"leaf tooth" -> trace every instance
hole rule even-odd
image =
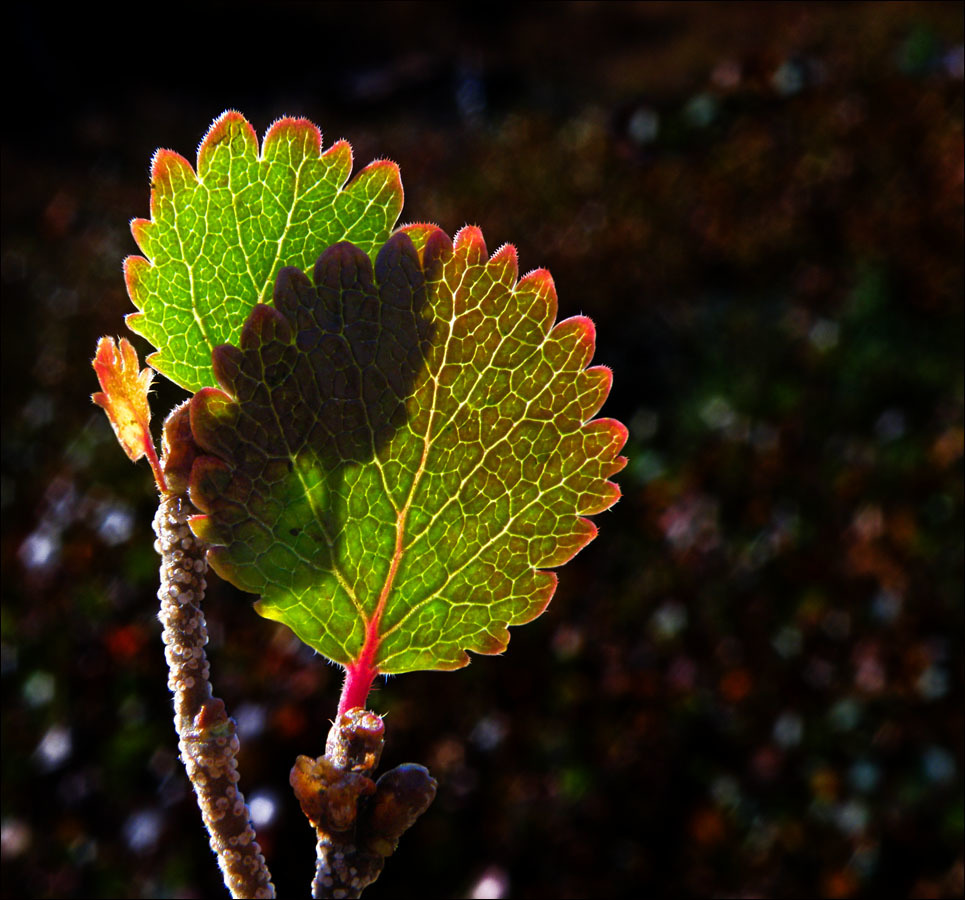
[[[582,503],[577,512],[582,515],[593,515],[608,509],[621,497],[620,487],[612,482],[598,479],[611,477],[623,469],[627,461],[626,457],[616,456],[627,440],[628,433],[626,428],[615,419],[601,418],[588,423],[582,430],[585,458],[591,461],[595,460],[600,466],[599,474],[593,478],[592,490],[585,493],[581,499]]]
[[[164,373],[158,364],[158,359],[161,355],[160,352],[154,352],[145,357],[145,362],[157,371]],[[129,314],[129,316],[125,318],[125,324],[129,324],[128,319],[132,317],[137,318],[138,314]],[[136,333],[140,333],[140,332],[132,328]]]
[[[236,137],[240,137],[243,142],[242,155],[256,157],[258,153],[258,141],[256,131],[240,112],[228,108],[212,124],[199,145],[197,157],[198,177],[203,180],[212,162],[216,150],[223,144],[229,142]]]
[[[614,460],[616,456],[625,444],[628,438],[628,430],[624,424],[615,419],[605,417],[592,420],[582,427],[583,435],[594,439],[599,445],[597,452],[588,452],[588,456],[597,456],[602,459]]]
[[[321,130],[307,118],[285,116],[275,120],[269,127],[264,136],[260,155],[262,159],[274,158],[285,144],[301,145],[302,149],[301,157],[319,157],[323,140]]]
[[[163,148],[158,148],[153,155],[151,167],[151,179],[152,183],[151,200],[151,214],[153,219],[157,213],[157,204],[162,198],[174,194],[180,185],[197,183],[197,177],[189,161],[175,151]]]
[[[623,470],[628,462],[628,457],[624,456],[616,456],[610,463],[605,474],[605,477],[609,478]],[[618,490],[618,492],[618,498],[620,495]]]
[[[370,204],[377,199],[385,198],[388,202],[381,203],[390,214],[391,224],[395,221],[400,213],[403,205],[403,189],[399,167],[396,163],[390,160],[379,159],[373,161],[360,170],[344,189],[351,196],[366,198]],[[347,237],[352,238],[351,229]]]
[[[243,354],[239,348],[229,344],[222,344],[212,350],[212,367],[216,378],[220,385],[237,396],[237,384],[241,369]]]
[[[591,359],[595,348],[595,326],[589,318],[584,316],[574,316],[556,324],[549,336],[548,340],[557,346],[567,355],[561,371],[582,371]]]
[[[124,318],[126,326],[133,332],[136,334],[142,334],[143,320],[146,318],[142,312],[136,312],[134,313],[126,314]],[[150,361],[150,357],[156,354],[151,354],[147,359],[148,363]]]
[[[560,325],[565,325],[573,328],[577,335],[579,343],[581,347],[587,355],[586,361],[592,358],[593,352],[595,351],[596,335],[596,329],[595,324],[592,319],[584,315],[577,315],[564,320]]]
[[[512,626],[525,624],[533,620],[542,614],[550,603],[558,585],[558,576],[555,572],[542,570],[535,570],[531,577],[529,586],[523,585],[526,591],[528,603],[516,614],[509,619],[508,624]]]
[[[257,304],[252,310],[241,331],[239,345],[242,350],[256,350],[264,344],[272,340],[277,340],[283,343],[290,343],[292,338],[291,326],[285,315],[273,307],[266,304]]]
[[[627,427],[621,422],[613,418],[605,417],[604,418],[596,419],[584,427],[594,426],[597,430],[609,433],[612,444],[611,452],[615,456],[625,445],[629,435]],[[626,460],[622,458],[625,465]],[[617,468],[614,472],[619,471]]]
[[[518,254],[515,246],[510,243],[504,243],[490,258],[488,265],[494,272],[494,280],[507,284],[511,287],[515,286],[518,276]]]
[[[587,518],[577,517],[572,530],[569,534],[559,535],[555,546],[548,556],[537,564],[540,568],[562,566],[568,562],[598,535],[598,527]]]
[[[441,279],[444,266],[454,253],[453,242],[441,228],[436,228],[428,237],[423,252],[423,265],[426,281],[436,281]]]
[[[275,308],[282,312],[293,322],[297,322],[298,312],[306,306],[306,301],[311,302],[314,295],[314,286],[308,276],[300,268],[293,266],[286,266],[279,270],[273,291],[273,301]]]
[[[153,223],[149,219],[139,218],[133,218],[130,223],[130,229],[133,237],[139,248],[149,259],[153,258],[152,233],[154,229]]]
[[[595,366],[584,371],[581,380],[581,396],[580,400],[583,413],[583,423],[589,422],[602,406],[608,395],[612,385],[612,370],[605,366]]]
[[[220,459],[210,456],[200,456],[195,459],[191,470],[189,488],[192,503],[203,513],[211,513],[221,495],[231,482],[232,472],[228,465]],[[213,520],[208,520],[205,529],[212,529],[216,527]],[[198,439],[198,433],[194,426],[194,418],[192,414],[192,430]]]
[[[586,496],[582,498],[588,502],[579,510],[581,514],[595,515],[608,509],[618,501],[622,495],[620,487],[615,482],[605,481],[598,484],[595,494]]]
[[[558,303],[554,280],[549,271],[544,268],[538,268],[529,272],[518,282],[513,294],[520,300],[527,296],[531,296],[542,308],[541,330],[544,337],[548,336],[555,322],[558,310]],[[535,317],[535,312],[531,314]]]
[[[198,391],[190,400],[190,414],[191,430],[196,443],[208,452],[217,452],[218,448],[217,433],[219,420],[234,404],[233,398],[225,391],[214,388],[206,387]]]
[[[460,263],[467,266],[484,264],[487,260],[488,254],[482,232],[478,226],[466,225],[456,234],[453,244],[456,260]]]
[[[501,627],[491,631],[489,630],[481,632],[472,644],[468,648],[483,655],[497,655],[503,653],[507,648],[510,638],[510,634],[507,628]]]
[[[409,236],[424,267],[428,265],[427,259],[432,256],[439,256],[441,249],[445,247],[451,252],[452,243],[447,234],[438,226],[431,223],[420,222],[410,223],[399,227],[395,233],[403,233]],[[435,252],[429,253],[429,244],[434,242]]]
[[[123,266],[123,274],[130,299],[139,311],[143,310],[147,299],[142,293],[142,280],[150,266],[149,262],[142,257],[132,255],[124,259]]]
[[[323,285],[333,291],[357,289],[372,290],[374,285],[372,264],[368,254],[348,241],[341,241],[327,248],[317,260],[313,272],[313,281],[320,289]]]
[[[539,290],[545,290],[552,291],[555,295],[555,282],[549,270],[545,268],[540,267],[531,270],[522,277],[519,282],[519,287],[532,285],[537,286]]]
[[[246,568],[238,565],[231,559],[226,548],[217,546],[210,548],[207,552],[207,559],[211,568],[222,578],[236,585],[242,589],[254,593],[258,590],[257,585],[253,585],[249,579]]]
[[[320,159],[339,171],[339,175],[336,181],[336,187],[339,191],[343,189],[351,174],[354,158],[352,146],[346,139],[339,139],[321,155]]]
[[[418,255],[410,238],[405,232],[396,232],[381,248],[376,258],[374,269],[375,278],[379,285],[379,293],[382,305],[387,303],[396,307],[403,297],[409,297],[413,290],[421,296],[420,305],[424,302],[424,276],[419,264]]]

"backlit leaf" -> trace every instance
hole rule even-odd
[[[353,154],[347,141],[339,141],[323,153],[320,130],[306,119],[281,118],[270,127],[260,149],[253,127],[237,112],[227,111],[214,122],[199,147],[196,172],[185,158],[169,150],[158,149],[152,162],[151,220],[134,219],[131,230],[145,257],[131,256],[124,262],[128,293],[139,312],[127,316],[127,325],[158,348],[147,362],[188,391],[214,385],[210,351],[219,344],[237,341],[241,327],[255,303],[268,301],[276,275],[283,265],[311,266],[320,250],[342,240],[350,240],[373,257],[394,226],[402,207],[402,190],[397,165],[386,161],[373,162],[349,182]]]
[[[150,412],[148,396],[154,372],[149,368],[141,369],[136,350],[126,338],[121,338],[117,346],[111,337],[101,337],[92,363],[102,390],[91,395],[92,401],[104,409],[120,445],[133,462],[147,455],[160,487],[164,487],[156,451],[150,431]]]
[[[191,428],[202,453],[191,471],[191,498],[203,514],[192,525],[213,546],[208,557],[218,573],[245,590],[261,594],[258,611],[291,627],[303,641],[346,667],[364,659],[378,672],[457,668],[469,661],[466,652],[495,653],[506,648],[509,626],[529,621],[545,609],[558,581],[551,568],[564,564],[597,533],[585,516],[607,509],[620,494],[608,478],[622,468],[626,429],[611,419],[591,420],[607,397],[612,375],[603,367],[586,368],[594,349],[594,326],[583,316],[555,324],[556,294],[549,273],[537,269],[518,282],[516,252],[509,244],[489,259],[479,229],[464,228],[453,243],[437,227],[418,225],[401,230],[380,252],[373,272],[367,252],[344,242],[321,255],[311,278],[290,267],[280,272],[272,306],[256,306],[241,332],[239,346],[223,345],[214,352],[214,372],[222,389],[201,390],[191,401]]]

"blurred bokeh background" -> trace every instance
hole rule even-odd
[[[121,259],[136,251],[127,221],[148,214],[148,159],[159,144],[190,157],[212,119],[228,106],[241,110],[261,134],[279,114],[303,114],[354,145],[357,168],[378,156],[399,161],[407,194],[403,220],[481,226],[491,249],[515,242],[523,270],[546,265],[556,277],[561,316],[588,313],[599,327],[597,361],[615,369],[614,389],[604,411],[630,426],[622,502],[597,519],[601,536],[564,569],[556,598],[542,618],[516,631],[507,653],[457,672],[404,675],[378,688],[372,706],[388,714],[386,763],[425,762],[440,781],[439,795],[367,897],[962,896],[963,886],[963,24],[960,3],[677,3],[399,4],[223,3],[103,14],[89,4],[7,6],[5,116],[2,144],[2,893],[4,897],[222,897],[223,887],[177,757],[155,601],[157,572],[150,525],[156,499],[148,466],[129,464],[88,395],[97,388],[89,362],[100,334],[125,334]],[[243,779],[281,897],[308,896],[314,840],[286,784],[296,754],[319,754],[338,697],[339,675],[280,627],[256,617],[247,597],[215,582],[207,603],[215,687],[241,725]],[[162,382],[152,402],[158,418],[182,397]]]

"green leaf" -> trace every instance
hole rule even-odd
[[[563,564],[596,535],[596,527],[582,516],[608,509],[620,493],[607,479],[622,468],[626,428],[609,418],[590,421],[607,397],[612,376],[606,367],[586,368],[594,349],[594,326],[582,316],[555,325],[556,295],[549,273],[538,269],[517,282],[516,252],[507,244],[489,260],[479,229],[464,228],[453,243],[433,225],[403,228],[379,252],[374,273],[367,253],[345,242],[331,247],[318,259],[312,280],[295,268],[280,272],[272,306],[256,306],[241,333],[240,347],[218,347],[213,368],[223,390],[204,389],[191,402],[191,429],[204,454],[192,468],[191,497],[203,514],[192,523],[197,535],[214,545],[208,556],[215,571],[241,588],[261,594],[258,612],[288,625],[303,641],[346,667],[363,660],[378,673],[457,668],[469,662],[466,652],[497,653],[509,642],[507,627],[531,620],[546,608],[558,580],[548,569]]]
[[[256,133],[241,114],[228,110],[214,122],[199,147],[196,173],[186,159],[170,150],[158,149],[152,163],[151,220],[134,219],[131,230],[145,257],[131,256],[124,262],[128,294],[139,312],[128,315],[127,325],[158,348],[147,360],[156,369],[189,391],[215,385],[210,353],[219,344],[237,341],[243,323],[255,303],[268,301],[270,289],[282,265],[309,266],[322,248],[347,239],[374,256],[395,225],[402,206],[402,189],[397,166],[389,161],[374,161],[346,185],[352,166],[352,150],[344,139],[321,153],[322,138],[318,128],[306,119],[281,118],[269,128],[259,151]]]

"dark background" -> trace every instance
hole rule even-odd
[[[305,115],[354,145],[357,168],[380,156],[399,162],[407,195],[402,221],[434,221],[452,233],[467,222],[481,225],[491,250],[515,242],[523,271],[542,265],[554,272],[562,317],[585,312],[598,324],[597,361],[614,368],[614,389],[604,411],[630,426],[622,502],[597,518],[601,536],[566,567],[550,610],[515,634],[504,658],[479,658],[465,671],[404,675],[377,689],[371,704],[387,716],[386,764],[425,762],[440,781],[439,797],[366,896],[626,897],[644,895],[961,896],[963,889],[963,69],[961,4],[226,4],[104,14],[93,4],[6,7],[2,265],[3,897],[218,897],[221,880],[178,761],[157,618],[152,479],[146,465],[130,465],[88,395],[97,388],[89,362],[100,334],[125,334],[121,260],[136,249],[126,223],[148,212],[150,154],[161,144],[188,156],[223,108],[239,108],[261,134],[279,114]],[[242,788],[275,815],[260,832],[281,897],[308,896],[314,839],[288,790],[287,773],[297,753],[319,754],[339,690],[339,672],[251,610],[248,598],[217,582],[207,602],[215,689],[242,723]],[[161,377],[152,403],[158,420],[181,396]]]

